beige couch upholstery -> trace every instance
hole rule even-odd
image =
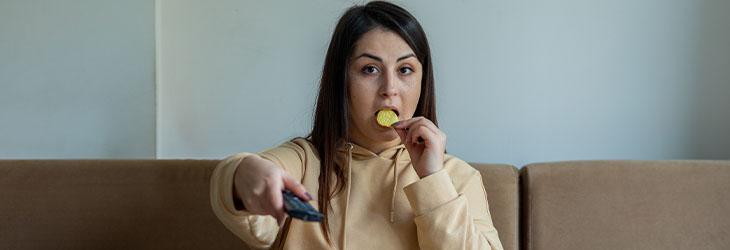
[[[730,161],[577,161],[534,164],[521,168],[522,194],[522,247],[527,250],[544,249],[580,250],[591,249],[730,249]]]
[[[209,202],[209,188],[210,174],[219,161],[199,160],[0,160],[0,249],[247,249],[245,245],[225,228],[212,213]],[[473,164],[483,174],[490,204],[490,210],[505,249],[515,250],[518,246],[518,173],[516,167],[505,165]]]

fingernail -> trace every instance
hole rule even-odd
[[[313,200],[313,198],[311,194],[307,192],[305,192],[305,195],[310,199],[308,200]]]
[[[399,125],[400,123],[400,121],[396,122],[390,125],[393,127],[395,127]]]

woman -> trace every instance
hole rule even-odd
[[[214,212],[227,228],[251,246],[256,248],[315,249],[503,249],[492,222],[480,173],[463,161],[445,153],[446,135],[437,127],[433,76],[430,51],[425,34],[416,19],[404,9],[386,2],[371,2],[366,5],[352,7],[339,19],[326,55],[315,112],[313,129],[307,138],[298,138],[257,154],[241,153],[226,158],[214,171],[211,182],[211,199]],[[308,202],[325,215],[320,223],[288,218],[283,208],[282,193],[287,188],[301,199]],[[392,109],[399,117],[399,122],[390,126],[378,124],[377,111]]]

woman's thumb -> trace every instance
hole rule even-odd
[[[401,140],[401,142],[405,144],[406,132],[404,129],[396,129],[394,128],[397,133],[399,136]]]

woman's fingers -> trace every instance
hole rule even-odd
[[[275,217],[280,226],[286,217],[286,213],[283,206],[283,196],[282,192],[285,188],[291,191],[301,199],[304,201],[308,201],[312,199],[311,195],[307,192],[305,187],[296,180],[290,176],[285,172],[282,171],[281,176],[281,181],[275,185],[269,185],[269,206],[268,210],[271,211],[271,215]]]
[[[256,156],[244,158],[246,171],[237,171],[236,175],[238,179],[233,179],[236,183],[235,187],[241,200],[243,201],[245,209],[249,212],[260,215],[271,215],[281,224],[286,217],[282,191],[287,188],[303,200],[307,201],[311,200],[310,195],[306,191],[304,186],[271,161]]]
[[[420,125],[420,124],[415,126],[414,130],[408,132],[412,134],[410,142],[414,144],[418,144],[418,139],[423,137],[424,143],[432,143],[435,138],[436,134],[425,125]]]
[[[283,176],[283,183],[285,188],[291,191],[297,196],[304,201],[309,201],[313,199],[309,193],[307,192],[305,187],[296,180],[289,176],[288,174],[284,173]]]
[[[422,144],[428,147],[432,147],[437,146],[442,142],[438,133],[434,131],[426,125],[417,124],[411,127],[408,132],[409,138],[407,142],[413,144],[413,145],[418,144]]]
[[[440,135],[442,141],[445,137],[445,134],[434,124],[429,120],[420,116],[415,118],[409,119],[401,121],[394,127],[399,134],[399,135],[404,134],[401,138],[404,143],[410,143],[419,144],[423,142],[418,139],[421,138],[424,140],[438,140]]]
[[[394,126],[393,126],[396,130],[401,129],[407,130],[411,130],[415,129],[418,125],[423,125],[428,127],[438,134],[440,130],[438,128],[433,122],[423,117],[417,117],[415,118],[408,119],[406,120],[400,121]]]
[[[399,121],[395,124],[393,126],[394,128],[399,129],[404,129],[408,127],[412,124],[422,120],[429,120],[423,117],[415,117],[408,119]]]
[[[445,143],[446,135],[437,127],[433,124],[434,123],[424,124],[424,128],[428,129],[431,133],[432,138],[441,140],[440,142]]]
[[[400,138],[402,139],[402,143],[407,144],[411,141],[411,138],[413,133],[410,131],[414,124],[418,122],[426,119],[422,117],[416,117],[414,118],[408,119],[400,121],[396,124],[393,126],[396,130],[397,131],[403,131],[402,133],[404,134],[404,138]]]

